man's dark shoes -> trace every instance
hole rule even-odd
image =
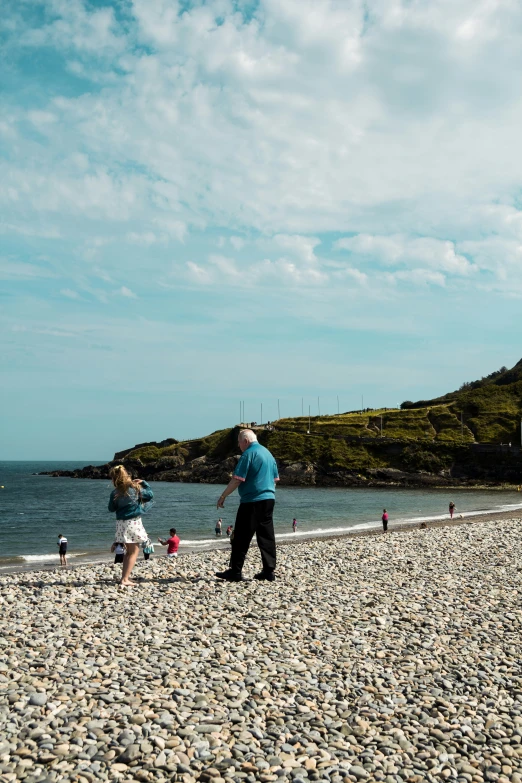
[[[275,575],[273,572],[269,571],[262,571],[256,575],[255,574],[254,579],[262,581],[267,581],[271,582],[275,581]]]
[[[222,572],[216,572],[215,574],[218,578],[226,581],[235,582],[245,582],[250,581],[241,575],[238,575],[231,570],[232,569],[228,569]]]

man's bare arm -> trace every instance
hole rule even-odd
[[[224,503],[226,498],[238,488],[242,482],[238,479],[232,478],[226,488],[223,492],[218,500],[217,504],[217,508],[224,508]]]

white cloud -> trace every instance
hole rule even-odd
[[[274,236],[273,241],[288,252],[292,252],[303,259],[307,263],[315,263],[317,259],[314,251],[316,246],[320,244],[319,238],[297,235],[289,235],[279,234]]]
[[[419,265],[433,268],[456,275],[468,275],[476,268],[465,256],[456,252],[454,243],[426,237],[418,238],[411,238],[400,235],[388,236],[376,236],[365,234],[360,234],[355,236],[343,238],[336,242],[337,249],[346,250],[357,256],[369,257],[387,265]]]
[[[75,300],[79,299],[80,297],[77,291],[70,289],[61,289],[59,293],[67,298]]]
[[[384,278],[387,282],[393,283],[397,283],[402,281],[416,286],[425,284],[429,284],[444,287],[446,284],[446,278],[442,273],[432,271],[425,269],[410,269],[408,270],[398,271],[391,273],[385,273]]]
[[[151,231],[140,232],[142,233],[133,232],[129,232],[126,237],[127,241],[134,244],[149,246],[153,245],[159,242],[165,242],[166,238],[163,236],[159,236]]]
[[[36,237],[44,239],[58,239],[62,236],[59,230],[47,225],[37,225],[17,224],[2,222],[0,222],[0,234],[16,234],[29,237]]]
[[[118,293],[122,296],[128,298],[133,298],[133,299],[137,298],[137,296],[132,290],[125,286],[123,286],[119,289]]]
[[[51,112],[47,111],[32,110],[27,113],[28,120],[38,127],[54,124],[57,119],[56,115]]]
[[[88,11],[81,0],[50,0],[43,8],[47,21],[42,25],[26,31],[18,37],[19,46],[52,46],[74,50],[91,55],[101,56],[122,51],[125,44],[123,36],[116,34],[116,22],[113,9],[107,6]]]
[[[245,241],[241,237],[235,236],[231,236],[229,240],[231,245],[233,246],[236,251],[238,251],[242,250],[245,245]]]
[[[7,280],[24,280],[43,278],[52,278],[57,276],[53,271],[46,267],[7,258],[0,258],[0,279]]]
[[[510,75],[522,68],[522,8],[512,0],[434,0],[430,3],[374,0],[369,8],[362,0],[261,0],[252,14],[226,0],[213,0],[187,8],[174,0],[132,0],[126,8],[94,7],[81,0],[51,0],[42,10],[44,20],[32,26],[16,11],[2,23],[12,33],[9,52],[21,47],[52,47],[77,77],[93,79],[93,87],[73,95],[54,86],[30,106],[7,112],[1,126],[12,152],[0,165],[2,215],[9,232],[42,237],[47,223],[55,236],[82,248],[69,255],[68,264],[113,264],[114,249],[124,241],[147,248],[147,265],[164,274],[170,286],[176,274],[196,282],[239,280],[249,284],[278,280],[283,285],[353,286],[378,281],[370,267],[373,261],[391,271],[397,284],[429,279],[417,270],[434,273],[432,282],[461,277],[470,286],[482,284],[478,272],[490,272],[499,280],[516,273],[522,219],[517,200],[522,174],[522,160],[516,155],[522,118],[522,99]],[[346,264],[337,267],[328,256],[328,232],[355,234],[336,244],[351,254]],[[207,231],[223,255],[209,260],[207,248],[188,246],[193,237],[202,244]],[[261,235],[262,258],[250,258],[243,236],[249,237],[249,251]],[[506,260],[493,255],[493,244],[507,249]],[[223,260],[230,245],[236,253],[235,261]],[[42,132],[24,134],[28,121]]]
[[[197,264],[189,261],[186,266],[188,277],[191,281],[199,284],[216,286],[222,284],[228,287],[247,288],[263,286],[284,285],[291,287],[322,285],[328,282],[329,274],[327,270],[318,266],[314,266],[286,257],[280,257],[273,260],[267,258],[249,263],[239,263],[235,260],[222,255],[210,254],[207,264]]]

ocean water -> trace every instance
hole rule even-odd
[[[106,510],[111,487],[109,481],[61,478],[33,475],[41,471],[82,467],[85,462],[0,462],[0,540],[0,570],[10,568],[16,563],[30,565],[58,562],[56,539],[61,532],[68,538],[70,562],[92,560],[106,556],[114,539],[115,517]],[[312,535],[331,535],[379,527],[382,510],[385,506],[390,516],[390,528],[395,523],[418,523],[424,520],[447,518],[449,500],[456,502],[457,514],[469,515],[522,508],[522,495],[515,491],[404,489],[303,488],[281,488],[277,490],[275,514],[276,537],[281,541]],[[176,527],[181,540],[180,552],[229,546],[224,532],[228,524],[233,524],[238,503],[237,493],[227,499],[225,511],[218,513],[215,505],[223,487],[212,485],[151,482],[155,497],[153,508],[143,518],[146,529],[153,541],[166,535],[170,527]],[[223,520],[223,539],[215,539],[214,524],[220,515]],[[293,533],[291,525],[294,515],[298,521],[297,533]],[[156,554],[165,551],[158,544]]]

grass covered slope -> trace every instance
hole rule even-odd
[[[511,449],[503,454],[500,444],[520,445],[520,420],[522,416],[522,360],[511,370],[503,369],[479,381],[464,384],[461,389],[433,400],[403,403],[400,409],[369,410],[324,416],[285,418],[272,423],[272,428],[256,427],[259,441],[272,451],[289,480],[292,469],[295,483],[365,481],[379,476],[390,481],[390,471],[401,471],[410,474],[426,473],[446,479],[455,478],[489,482],[522,482],[519,453]],[[169,480],[221,482],[234,470],[237,442],[238,426],[214,432],[203,438],[181,442],[171,439],[157,443],[143,444],[115,455],[115,459],[128,461],[148,476]],[[303,466],[302,482],[298,476],[298,464]]]

